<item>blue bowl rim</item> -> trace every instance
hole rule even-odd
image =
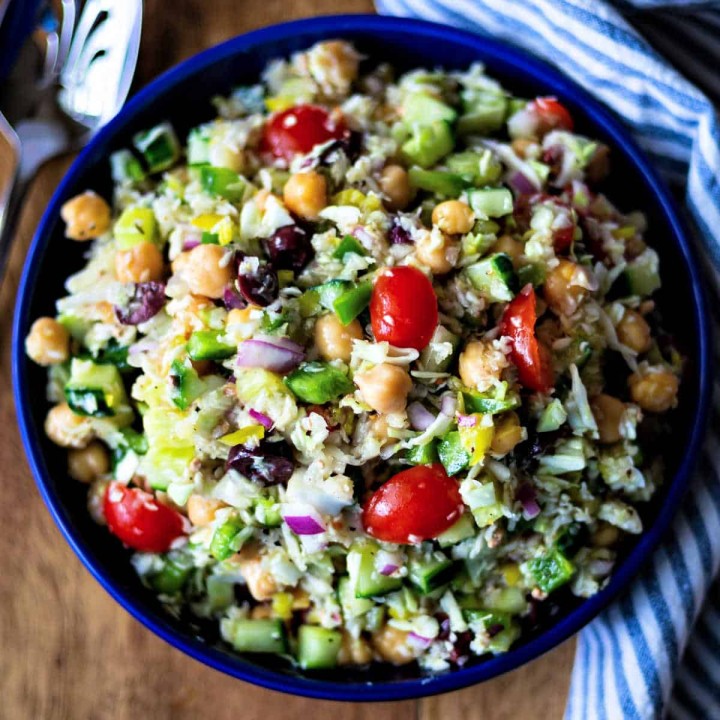
[[[463,688],[492,678],[523,665],[555,647],[580,630],[631,583],[663,536],[687,487],[704,430],[708,410],[711,361],[707,310],[700,276],[684,222],[673,198],[629,133],[607,109],[573,81],[542,60],[504,42],[448,26],[415,19],[360,14],[320,16],[291,21],[248,32],[205,50],[168,70],[135,94],[113,120],[103,127],[75,161],[51,198],[30,246],[19,285],[13,325],[12,352],[12,375],[15,401],[22,440],[38,488],[52,516],[70,546],[100,585],[131,615],[171,645],[204,664],[229,675],[266,688],[312,698],[348,701],[388,701],[419,698]],[[494,657],[476,665],[445,674],[393,682],[343,683],[283,674],[228,655],[170,626],[157,612],[137,606],[113,577],[106,575],[87,553],[70,522],[65,518],[59,497],[52,494],[43,473],[39,438],[30,414],[24,344],[31,294],[38,271],[37,259],[48,240],[50,227],[69,188],[82,171],[94,145],[113,134],[130,117],[152,103],[155,93],[239,51],[280,40],[305,30],[337,36],[346,31],[389,33],[410,28],[427,41],[435,38],[478,47],[489,56],[516,67],[532,68],[534,78],[583,108],[593,124],[601,125],[640,173],[668,219],[690,283],[695,312],[693,323],[697,345],[698,405],[686,450],[651,529],[645,531],[601,592],[588,599],[535,638],[508,653]]]

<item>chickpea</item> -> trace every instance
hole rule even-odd
[[[318,318],[314,330],[315,343],[321,356],[326,360],[332,360],[339,359],[345,362],[350,360],[353,339],[363,339],[363,329],[357,318],[345,327],[333,312]]]
[[[235,556],[250,593],[254,599],[260,602],[266,601],[272,599],[272,595],[276,593],[279,589],[273,578],[262,566],[262,561],[260,556],[257,552],[257,548],[251,547],[245,548]]]
[[[459,358],[459,376],[466,387],[483,391],[493,385],[495,381],[499,379],[503,369],[508,366],[507,359],[501,351],[494,348],[491,342],[479,340],[468,343]]]
[[[93,441],[86,448],[78,449],[71,449],[68,454],[68,471],[71,477],[80,482],[89,483],[108,473],[110,468],[109,455],[104,445],[97,441]]]
[[[66,237],[78,241],[84,241],[97,238],[109,230],[111,222],[111,209],[105,200],[92,191],[87,191],[78,195],[65,202],[61,208],[60,213],[61,217],[66,224]]]
[[[432,213],[432,222],[442,231],[449,234],[463,234],[467,233],[472,229],[475,217],[473,212],[467,204],[457,200],[449,200],[436,205]]]
[[[35,363],[46,366],[62,363],[68,359],[70,338],[69,333],[65,327],[54,319],[47,317],[41,317],[34,322],[25,341],[25,349],[27,354]]]
[[[441,275],[447,273],[453,268],[454,264],[448,252],[452,247],[450,238],[440,232],[437,233],[425,231],[416,242],[416,256],[420,262],[427,266],[435,275]]]
[[[663,413],[675,405],[679,386],[679,380],[670,370],[657,366],[646,372],[633,373],[628,380],[632,399],[644,410],[656,413]]]
[[[525,138],[518,138],[512,141],[511,146],[516,155],[521,158],[525,158],[528,157],[529,152],[533,146],[537,144],[532,140]]]
[[[191,293],[210,298],[221,298],[226,287],[233,278],[233,269],[231,263],[222,264],[226,256],[225,250],[218,245],[210,244],[201,244],[189,251],[181,253],[173,263],[173,272],[181,276],[189,286]]]
[[[285,184],[283,194],[285,205],[293,212],[302,218],[311,219],[316,219],[321,211],[327,204],[327,185],[325,177],[319,173],[311,171],[292,175]]]
[[[382,191],[388,198],[386,204],[390,210],[403,210],[408,204],[412,195],[407,172],[402,166],[391,164],[385,167],[382,171],[379,183]]]
[[[253,619],[268,619],[273,616],[272,607],[270,604],[261,604],[261,605],[254,606],[250,612],[250,617]]]
[[[619,441],[622,437],[620,430],[621,421],[626,408],[625,404],[615,397],[605,394],[600,394],[592,399],[590,403],[592,411],[598,426],[599,438],[600,442],[604,444],[611,444]]]
[[[371,662],[373,658],[372,650],[366,640],[361,637],[357,638],[352,637],[349,632],[343,631],[342,642],[338,656],[338,664],[343,665],[363,665]]]
[[[544,287],[544,297],[549,306],[558,313],[568,316],[575,312],[588,292],[587,288],[582,284],[585,279],[585,271],[578,264],[566,259],[561,259],[558,265],[548,273]]]
[[[591,538],[593,545],[600,547],[610,547],[617,543],[620,536],[620,532],[618,528],[603,521],[600,521],[598,528],[593,534]]]
[[[624,314],[616,329],[617,335],[620,342],[640,354],[648,351],[652,344],[650,326],[641,314],[631,309],[626,309]]]
[[[357,78],[360,57],[350,43],[339,40],[330,40],[316,44],[306,55],[309,70],[311,74],[324,90],[343,95],[349,91],[351,83]]]
[[[398,629],[386,624],[381,630],[375,633],[372,638],[373,647],[383,660],[387,661],[395,665],[400,665],[409,663],[416,659],[422,652],[422,648],[411,645],[408,641],[408,637],[409,633]]]
[[[356,374],[354,380],[360,391],[365,402],[380,414],[387,414],[404,411],[407,403],[407,396],[412,387],[412,382],[407,371],[399,366],[387,363],[383,363],[376,366],[367,372]]]
[[[208,149],[208,161],[213,166],[227,168],[237,173],[242,173],[246,163],[244,150],[240,148],[234,147],[226,142],[211,139]]]
[[[497,455],[505,455],[511,451],[519,443],[526,439],[526,433],[524,429],[520,424],[520,420],[516,413],[509,412],[504,414],[496,426],[491,444],[491,452]]]
[[[44,426],[45,432],[52,442],[62,447],[73,448],[85,448],[94,437],[94,432],[90,420],[73,412],[67,403],[62,403],[53,407],[46,417]]]
[[[508,255],[511,259],[515,267],[517,267],[524,252],[524,244],[511,236],[506,234],[501,236],[493,246],[491,251],[494,253],[503,253]]]
[[[214,520],[216,512],[227,504],[219,500],[211,498],[206,498],[197,494],[192,494],[188,500],[187,505],[187,514],[190,521],[194,526],[204,526],[209,524]]]
[[[161,252],[155,244],[150,242],[142,242],[126,250],[118,251],[115,256],[115,271],[118,280],[123,283],[136,283],[161,280],[163,276],[163,257]]]

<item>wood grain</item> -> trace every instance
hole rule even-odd
[[[575,643],[568,643],[526,667],[478,687],[422,701],[374,705],[359,703],[351,706],[294,698],[243,684],[203,666],[165,644],[124,612],[92,579],[62,539],[38,495],[20,446],[11,394],[9,353],[11,314],[24,254],[43,208],[70,161],[61,158],[42,169],[26,201],[7,276],[0,291],[0,466],[3,470],[3,510],[0,525],[0,649],[0,719],[5,720],[135,720],[139,718],[186,720],[197,718],[260,720],[329,720],[341,713],[346,720],[494,720],[562,717]],[[293,17],[340,12],[371,12],[371,0],[297,0],[292,4],[279,0],[146,0],[144,31],[137,77],[138,87],[178,61],[203,48],[244,31]]]

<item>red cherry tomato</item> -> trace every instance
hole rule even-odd
[[[553,386],[554,378],[549,353],[546,347],[538,341],[535,334],[536,312],[536,297],[532,285],[528,284],[520,292],[507,306],[499,324],[501,334],[510,338],[512,342],[511,359],[516,366],[521,384],[526,387],[538,392],[549,392]]]
[[[388,269],[379,276],[374,286],[370,304],[370,312],[372,328],[377,341],[386,341],[395,346],[420,350],[427,346],[438,324],[437,298],[431,282],[419,269],[408,266],[403,266]]]
[[[104,499],[104,512],[109,530],[126,545],[138,551],[161,553],[167,551],[174,540],[184,534],[183,528],[184,524],[182,516],[174,510],[158,502],[153,495],[138,488],[129,488],[121,483],[113,482],[108,486]]]
[[[574,127],[574,123],[572,117],[567,109],[554,97],[539,97],[530,103],[530,107],[538,116],[542,122],[542,126],[541,130],[543,134],[555,129],[572,131]]]
[[[417,466],[396,474],[375,491],[364,506],[362,518],[364,528],[367,533],[381,541],[405,544],[435,538],[454,524],[460,517],[464,508],[457,481],[449,477],[440,464],[429,466]]]
[[[340,139],[346,136],[348,132],[344,122],[333,119],[327,111],[321,107],[312,105],[298,105],[276,114],[265,125],[261,148],[264,152],[269,152],[276,157],[290,161],[297,154],[304,154],[310,152],[314,146],[335,139]]]

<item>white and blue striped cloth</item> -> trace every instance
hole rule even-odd
[[[380,13],[435,20],[516,43],[556,65],[620,115],[667,180],[684,188],[686,203],[707,266],[708,284],[715,293],[720,273],[720,127],[711,101],[668,64],[629,23],[642,28],[647,7],[674,6],[676,20],[685,20],[693,9],[719,3],[637,0],[375,0]],[[639,718],[720,719],[720,445],[720,384],[715,384],[710,434],[689,492],[666,540],[630,590],[580,634],[565,720]],[[698,26],[717,22],[715,63],[708,63],[707,84],[701,73],[697,80],[707,89],[717,80],[720,52],[720,9],[716,15],[700,16]],[[666,38],[677,51],[683,44],[685,59],[692,62],[693,47],[700,51],[701,42],[679,38],[671,14]],[[720,301],[712,299],[716,327],[720,322]]]

